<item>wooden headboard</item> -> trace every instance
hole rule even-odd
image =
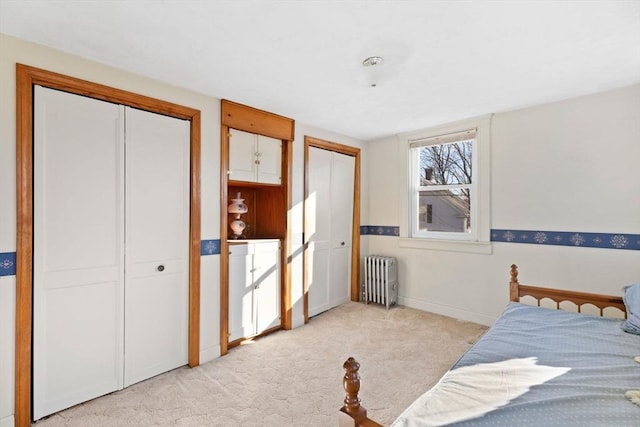
[[[600,309],[600,316],[604,315],[604,309],[611,307],[619,309],[626,315],[626,309],[622,297],[590,293],[540,287],[525,285],[521,285],[518,281],[518,267],[514,263],[511,267],[510,296],[510,301],[519,302],[521,297],[530,296],[537,300],[539,306],[542,299],[550,299],[556,303],[556,308],[560,309],[560,303],[564,301],[569,301],[573,303],[577,306],[577,311],[581,313],[581,306],[585,304],[590,304]]]

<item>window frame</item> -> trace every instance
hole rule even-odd
[[[466,252],[488,254],[492,253],[490,238],[490,153],[492,114],[456,122],[397,136],[397,140],[402,160],[401,170],[405,170],[404,179],[400,180],[402,186],[400,194],[406,195],[400,206],[401,212],[401,217],[399,246],[405,248],[442,250],[458,252]],[[472,233],[444,232],[436,232],[414,233],[414,227],[417,231],[417,216],[414,222],[413,215],[417,210],[417,192],[414,187],[415,165],[411,142],[462,132],[476,128],[475,141],[472,154],[472,162],[473,174],[472,183],[476,190],[471,192],[471,221]]]

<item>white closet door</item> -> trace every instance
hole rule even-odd
[[[188,360],[189,248],[189,170],[190,122],[127,107],[126,112],[126,200],[125,337],[125,386],[186,364]]]
[[[329,285],[329,296],[330,306],[334,307],[350,301],[351,264],[354,184],[355,166],[355,157],[333,152],[332,157],[331,180],[331,262],[331,273]]]
[[[310,317],[349,301],[350,291],[352,231],[355,166],[355,157],[310,146],[308,166],[308,196],[305,202],[305,234],[309,242],[307,251],[308,261],[308,313]]]
[[[332,205],[330,201],[331,193],[331,152],[326,150],[313,147],[309,147],[308,158],[308,180],[307,184],[308,192],[305,202],[305,237],[308,241],[307,254],[308,260],[307,264],[308,268],[307,274],[308,288],[308,316],[311,317],[330,309],[329,292],[331,233],[331,226],[330,222]]]
[[[36,419],[79,403],[122,388],[123,298],[123,202],[122,160],[123,107],[109,103],[36,86],[34,109],[34,269],[33,402],[33,414]]]

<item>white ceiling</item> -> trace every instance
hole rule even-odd
[[[640,0],[610,1],[471,1],[239,0],[233,1],[195,0],[0,0],[0,32],[6,33],[218,98],[224,98],[293,118],[298,121],[360,139],[369,140],[483,114],[509,110],[601,91],[640,82]],[[366,68],[361,65],[364,58],[375,55],[384,57],[384,65]],[[370,86],[375,71],[377,87]]]

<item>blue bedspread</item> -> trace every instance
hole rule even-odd
[[[393,427],[408,426],[451,425],[460,426],[635,426],[640,427],[640,408],[625,398],[626,390],[640,389],[640,365],[633,358],[640,355],[640,336],[626,333],[620,329],[621,320],[591,316],[530,306],[518,303],[509,303],[503,314],[487,332],[452,368],[437,385],[411,405],[394,423]]]

